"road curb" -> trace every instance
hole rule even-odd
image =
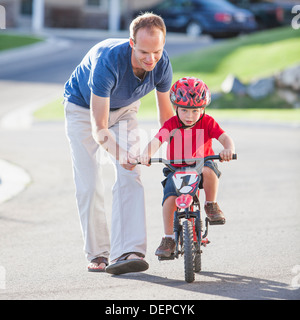
[[[57,98],[56,94],[51,95],[47,95],[45,98],[36,100],[29,104],[7,113],[4,116],[0,117],[0,128],[8,130],[21,130],[30,128],[34,122],[34,112],[47,104]]]
[[[0,174],[1,172],[0,181],[0,204],[12,198],[16,195],[23,191],[26,187],[32,180],[29,174],[22,168],[16,165],[2,159],[0,159]]]

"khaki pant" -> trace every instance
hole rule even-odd
[[[100,145],[96,143],[91,134],[90,111],[65,100],[66,133],[70,143],[77,204],[84,241],[84,250],[89,261],[99,256],[110,257],[111,261],[128,252],[139,252],[145,255],[146,251],[146,236],[144,190],[140,178],[140,171],[137,165],[133,171],[125,170],[118,162],[114,160],[116,179],[112,192],[113,192],[111,238],[110,240],[104,208],[104,189],[101,171],[101,163],[104,151]],[[133,148],[138,149],[139,142],[137,137],[132,138],[138,127],[136,116],[140,104],[138,100],[129,106],[110,112],[109,121],[109,128],[119,144],[128,150]]]

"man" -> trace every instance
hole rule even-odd
[[[72,74],[65,86],[65,99],[66,131],[70,143],[76,192],[76,198],[84,240],[84,250],[89,261],[88,270],[97,272],[106,271],[113,274],[144,271],[148,268],[148,263],[143,259],[146,252],[146,237],[144,191],[140,179],[140,169],[131,163],[136,163],[138,138],[128,138],[138,127],[136,116],[140,103],[139,99],[156,88],[157,104],[161,125],[174,114],[169,99],[169,91],[172,81],[172,68],[167,54],[164,49],[166,30],[163,20],[157,15],[146,13],[133,20],[130,26],[130,40],[108,39],[99,43],[90,50]],[[100,166],[99,151],[100,144],[111,156],[116,168],[116,180],[113,191],[111,242],[109,238],[104,208],[104,192]],[[112,263],[107,267],[109,254]]]

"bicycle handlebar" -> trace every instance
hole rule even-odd
[[[182,162],[186,162],[185,163],[189,162],[194,163],[198,161],[203,161],[205,162],[209,160],[217,160],[221,161],[222,160],[220,156],[221,155],[212,155],[202,158],[195,158],[187,159],[171,160],[167,160],[163,158],[151,158],[149,164],[154,163],[163,163],[167,165],[170,164],[182,164]],[[232,156],[232,160],[237,160],[237,154],[233,154]]]

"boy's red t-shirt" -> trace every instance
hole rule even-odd
[[[168,142],[167,153],[167,159],[172,160],[196,158],[202,158],[214,154],[212,147],[212,138],[218,139],[224,131],[214,119],[206,113],[201,120],[197,122],[195,126],[189,129],[183,129],[181,124],[177,116],[174,116],[165,122],[159,131],[155,136],[158,139],[162,142]],[[175,163],[174,166],[182,166],[186,164],[183,164],[176,165]]]

